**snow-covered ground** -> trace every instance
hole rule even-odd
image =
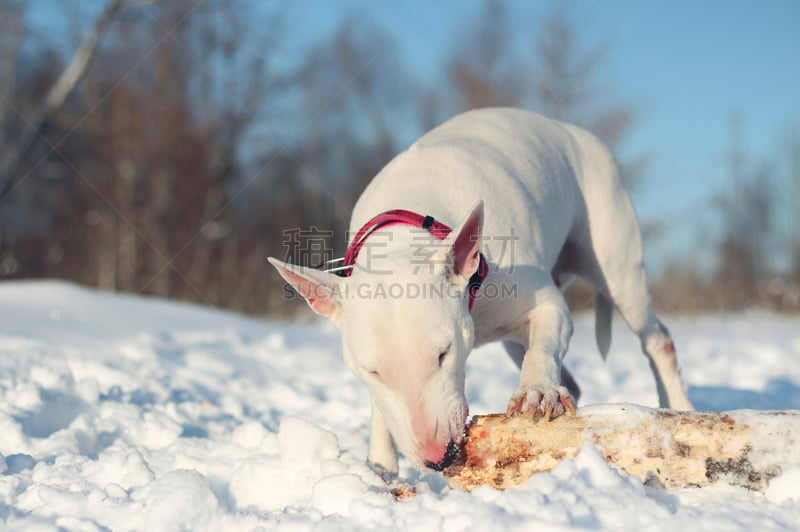
[[[0,284],[0,528],[50,530],[272,529],[313,530],[396,529],[427,530],[552,530],[597,528],[651,530],[763,530],[800,528],[800,473],[791,470],[773,481],[766,495],[731,487],[689,489],[676,493],[660,492],[618,473],[590,449],[548,473],[538,475],[518,489],[501,492],[485,487],[468,494],[449,490],[440,474],[420,473],[401,461],[401,480],[416,487],[418,496],[396,502],[388,486],[365,463],[369,409],[366,393],[342,362],[338,333],[326,323],[288,324],[253,319],[200,307],[146,298],[108,294],[60,282],[16,282]],[[800,318],[757,314],[665,319],[676,340],[691,398],[700,409],[800,409]],[[577,319],[575,338],[567,361],[583,390],[582,403],[633,402],[655,407],[657,401],[653,381],[636,339],[616,320],[609,363],[603,364],[593,343],[592,318],[586,315]],[[473,414],[501,411],[516,385],[516,371],[499,346],[488,346],[473,353],[467,371],[467,392]]]

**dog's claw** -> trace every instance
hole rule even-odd
[[[572,397],[568,396],[561,396],[560,401],[566,410],[568,412],[573,415],[576,414],[576,409]]]
[[[544,387],[540,388],[536,387],[527,388],[523,386],[515,392],[508,404],[506,412],[507,416],[524,413],[532,416],[534,421],[542,419],[549,421],[569,412],[575,414],[574,400],[565,387],[555,386],[551,388]]]
[[[522,408],[524,397],[520,397],[515,399],[513,397],[507,406],[506,415],[508,417],[522,412]]]

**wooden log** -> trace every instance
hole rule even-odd
[[[561,460],[575,458],[585,442],[591,442],[608,462],[648,484],[670,489],[725,483],[755,490],[764,490],[771,479],[790,467],[800,467],[800,411],[774,411],[682,412],[629,405],[594,405],[579,409],[577,414],[562,416],[552,421],[533,421],[530,416],[517,415],[509,417],[502,414],[474,417],[469,427],[460,459],[445,471],[451,487],[469,491],[486,483],[500,490],[522,483],[535,473],[552,470]]]

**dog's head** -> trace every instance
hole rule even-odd
[[[398,447],[417,467],[426,466],[438,470],[443,468],[453,459],[464,430],[468,409],[464,392],[466,359],[474,344],[474,329],[468,306],[468,280],[479,267],[479,241],[483,220],[482,202],[467,217],[463,223],[435,247],[425,267],[419,268],[419,248],[405,249],[400,237],[384,256],[387,268],[378,273],[355,269],[350,277],[342,277],[269,259],[281,275],[308,303],[314,311],[330,319],[342,332],[344,358],[355,375],[367,385],[374,403],[380,410]]]

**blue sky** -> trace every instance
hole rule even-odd
[[[747,1],[635,1],[631,0],[562,2],[518,0],[507,2],[512,16],[516,41],[527,46],[534,39],[530,26],[557,7],[565,5],[581,29],[581,38],[585,44],[612,43],[603,82],[612,92],[613,100],[631,103],[638,112],[638,122],[623,148],[628,153],[650,155],[646,178],[633,197],[643,220],[664,222],[664,233],[648,243],[648,261],[655,270],[668,257],[680,256],[690,248],[711,245],[720,225],[709,201],[727,185],[724,158],[730,144],[730,118],[735,111],[742,117],[744,146],[754,158],[777,158],[779,137],[792,126],[800,127],[800,2],[791,0]],[[482,10],[482,1],[430,0],[385,1],[341,0],[296,2],[289,10],[286,27],[300,46],[329,34],[345,16],[366,16],[387,31],[410,71],[420,78],[438,82],[443,59],[452,51],[458,30],[471,24]],[[800,203],[800,198],[785,198],[790,205]]]

